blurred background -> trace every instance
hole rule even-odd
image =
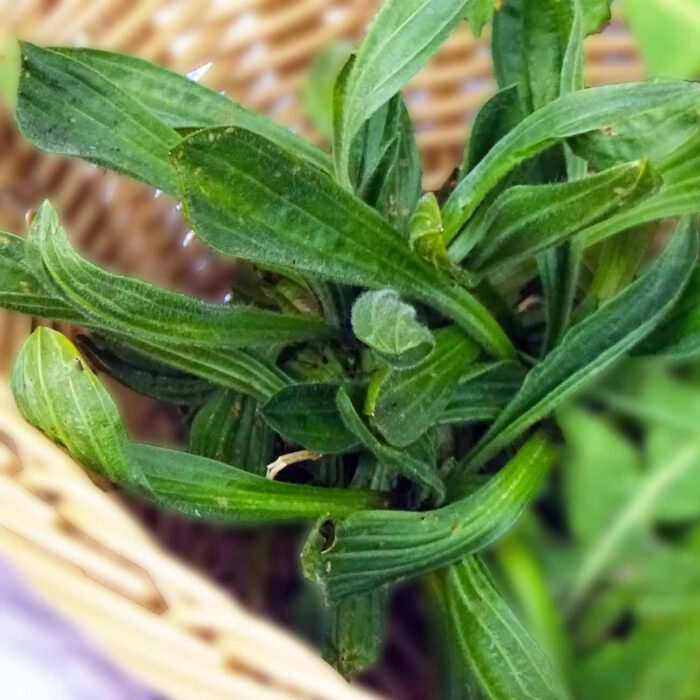
[[[505,586],[536,634],[563,665],[567,654],[581,655],[578,672],[588,678],[585,698],[696,700],[690,678],[700,673],[700,476],[658,494],[658,475],[669,459],[663,444],[684,445],[692,438],[671,419],[676,411],[692,424],[700,399],[696,368],[685,366],[683,377],[643,367],[608,397],[593,397],[604,410],[562,419],[570,428],[564,483],[556,483],[517,530],[493,554]],[[0,37],[17,36],[44,44],[91,46],[135,54],[179,71],[323,144],[328,120],[322,105],[307,96],[309,79],[321,84],[332,72],[335,51],[359,38],[381,0],[0,0]],[[0,229],[23,234],[26,214],[47,197],[54,203],[75,243],[93,259],[134,276],[214,299],[224,299],[236,276],[231,263],[212,254],[189,231],[174,202],[141,185],[88,165],[40,153],[19,138],[6,105],[0,105]],[[11,517],[0,517],[0,612],[0,666],[4,698],[150,698],[160,694],[137,685],[98,652],[67,620],[59,618],[25,587],[17,573],[19,557],[31,557],[35,547],[62,557],[59,546],[25,533],[23,549],[6,533],[17,533]],[[318,633],[318,602],[295,572],[300,532],[293,528],[244,532],[185,521],[143,504],[109,496],[147,528],[168,551],[242,601],[250,609],[314,640]],[[464,24],[406,90],[425,166],[425,189],[438,189],[459,161],[475,113],[493,91],[487,32],[477,41]],[[600,34],[587,39],[586,79],[589,85],[636,80],[649,75],[694,78],[700,71],[700,0],[629,0],[616,4],[612,23]],[[420,595],[409,586],[394,598],[383,662],[364,681],[395,700],[433,700],[439,697],[438,674]],[[135,434],[154,443],[176,444],[183,438],[184,421],[178,413],[111,383]],[[16,466],[0,469],[0,510],[28,517],[7,494],[19,484],[27,497],[53,508],[47,492],[21,479]],[[0,323],[0,359],[5,370],[32,323],[4,314]],[[542,523],[564,523],[569,539],[556,538]],[[0,440],[16,457],[17,447],[0,426]],[[668,641],[669,653],[658,654],[658,639]],[[640,682],[631,688],[618,676],[626,674]],[[590,590],[598,591],[605,580],[601,595],[590,604]],[[629,383],[636,388],[630,403]]]

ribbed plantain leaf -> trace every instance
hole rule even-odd
[[[372,408],[372,418],[380,432],[394,446],[405,447],[423,435],[436,421],[448,404],[457,387],[458,382],[479,354],[479,348],[459,329],[453,326],[435,333],[436,349],[424,361],[409,369],[392,371],[380,384]]]
[[[474,451],[467,458],[465,464],[474,469],[482,465],[536,422],[551,412],[565,399],[588,384],[645,338],[671,310],[685,287],[698,254],[697,232],[692,221],[684,221],[663,252],[638,280],[615,298],[569,331],[559,346],[529,372],[519,392],[503,411]]]
[[[451,640],[459,649],[463,661],[477,678],[482,689],[490,700],[513,700],[517,698],[536,700],[565,700],[569,697],[552,661],[530,635],[497,589],[485,564],[477,557],[468,557],[431,577],[431,587],[445,612]]]
[[[327,596],[333,601],[354,593],[370,591],[383,584],[412,577],[449,565],[481,549],[501,536],[512,524],[535,493],[543,476],[554,461],[556,451],[544,436],[538,434],[532,437],[503,469],[473,494],[439,509],[427,512],[373,511],[354,515],[336,524],[330,543],[324,543],[321,524],[307,542],[302,558],[305,574],[319,583]]]
[[[530,115],[494,146],[484,159],[458,184],[444,207],[445,238],[450,242],[495,185],[516,166],[557,143],[580,135],[576,143],[577,151],[598,166],[648,157],[652,164],[656,164],[696,132],[696,113],[700,106],[700,84],[672,81],[612,85],[573,92],[560,97]],[[643,130],[636,129],[641,120],[646,124]]]
[[[513,356],[512,344],[490,314],[472,295],[410,251],[407,242],[374,211],[303,160],[250,131],[230,127],[199,132],[187,138],[171,153],[179,175],[186,212],[196,230],[215,249],[250,261],[371,288],[389,288],[430,305],[451,318],[491,352],[501,357]]]
[[[19,408],[28,420],[50,437],[66,447],[72,455],[87,467],[163,505],[189,515],[231,522],[253,522],[294,520],[323,517],[329,512],[339,516],[382,505],[382,496],[371,491],[327,489],[276,482],[219,462],[181,452],[130,443],[116,407],[110,397],[69,340],[58,332],[40,327],[25,343],[13,370],[12,386]]]
[[[262,133],[269,139],[306,157],[317,167],[329,169],[330,161],[325,154],[284,128],[245,109],[221,95],[181,76],[137,58],[88,49],[44,48],[25,42],[19,42],[22,60],[16,111],[16,118],[24,135],[43,150],[79,157],[94,163],[129,175],[171,194],[176,194],[177,186],[167,152],[181,140],[177,128],[196,128],[234,124]]]

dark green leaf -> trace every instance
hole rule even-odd
[[[272,461],[274,442],[274,433],[258,414],[258,405],[254,398],[228,390],[219,390],[213,394],[197,413],[190,428],[189,439],[189,449],[192,453],[232,465],[250,472],[265,476],[267,465]]]
[[[439,422],[444,424],[453,423],[463,423],[495,419],[516,394],[520,388],[526,375],[524,368],[516,363],[505,362],[486,367],[474,375],[469,375],[458,383],[447,406],[439,417]]]
[[[79,349],[91,363],[96,364],[109,375],[132,390],[165,403],[186,407],[199,406],[206,402],[216,389],[212,384],[198,377],[178,371],[150,359],[109,338],[98,335],[78,337]]]
[[[187,138],[173,153],[189,218],[205,240],[217,250],[255,262],[276,265],[303,273],[374,288],[392,288],[433,306],[456,321],[481,344],[500,356],[513,355],[511,343],[487,311],[467,292],[412,253],[407,244],[378,214],[336,184],[328,177],[302,160],[249,131],[228,128],[197,133]]]
[[[432,493],[436,501],[440,502],[444,499],[445,493],[444,486],[437,472],[435,464],[428,461],[425,457],[415,446],[411,449],[400,450],[382,443],[372,432],[358,413],[349,395],[344,389],[340,388],[337,392],[336,401],[338,410],[345,426],[382,464],[393,469],[398,473],[426,488]],[[415,436],[412,445],[418,437]]]
[[[383,588],[375,591],[351,596],[331,605],[331,612],[330,628],[325,650],[324,656],[344,677],[351,677],[367,669],[376,663],[381,653],[383,644],[388,593]]]
[[[346,428],[336,404],[337,384],[319,384],[295,384],[283,388],[261,407],[261,414],[270,425],[286,439],[307,449],[321,453],[336,453],[348,451],[359,444],[358,437]]]
[[[353,143],[350,175],[354,190],[361,199],[381,213],[389,223],[402,232],[406,230],[409,219],[421,194],[422,178],[420,156],[416,143],[413,125],[402,96],[398,94],[377,110],[361,129]]]
[[[536,422],[547,415],[565,399],[591,382],[613,363],[639,343],[655,328],[671,309],[684,289],[697,255],[697,233],[693,224],[687,220],[677,231],[662,254],[635,283],[595,313],[572,328],[558,347],[530,371],[520,391],[498,418],[467,461],[472,469],[482,465]]]
[[[429,0],[387,0],[373,21],[347,77],[344,93],[342,116],[337,121],[334,139],[334,152],[337,176],[342,184],[350,185],[349,168],[351,149],[355,137],[364,124],[377,110],[394,96],[428,61],[464,15],[469,0],[442,0],[438,5]]]
[[[306,575],[320,584],[329,598],[333,600],[355,593],[374,590],[378,586],[391,581],[398,581],[449,565],[485,547],[507,531],[536,492],[542,478],[555,459],[555,450],[543,436],[538,434],[532,437],[503,469],[473,494],[442,508],[428,512],[372,511],[354,515],[336,524],[331,543],[324,543],[320,530],[308,540],[302,559]]]
[[[561,141],[583,134],[577,143],[579,154],[590,159],[595,156],[597,165],[610,158],[617,162],[649,157],[653,165],[690,137],[696,130],[696,113],[700,105],[700,84],[671,82],[633,83],[614,85],[573,92],[555,100],[526,118],[493,148],[488,154],[459,184],[450,197],[443,211],[446,239],[451,240],[495,185],[517,165]],[[640,130],[636,127],[643,122],[646,128]]]
[[[234,304],[211,304],[134,279],[115,275],[93,265],[79,256],[72,248],[55,212],[48,203],[44,203],[36,216],[37,225],[32,227],[32,242],[38,246],[43,264],[50,280],[71,305],[100,327],[108,328],[115,333],[179,345],[221,349],[277,343],[281,344],[328,335],[330,329],[315,317],[296,315],[283,315],[249,306]]]
[[[463,660],[476,676],[487,697],[496,700],[513,700],[517,698],[530,698],[540,700],[565,700],[569,697],[552,662],[523,626],[497,589],[487,568],[478,557],[469,557],[434,576],[436,580],[433,585],[442,601],[442,605],[448,617],[448,625],[452,639],[459,649]]]
[[[381,382],[373,407],[372,416],[375,424],[382,434],[393,446],[406,447],[425,433],[436,421],[446,407],[455,391],[460,377],[464,375],[479,353],[479,348],[455,326],[436,332],[436,347],[430,356],[411,369],[393,371]]]
[[[468,225],[463,234],[476,244],[467,262],[470,268],[485,272],[520,262],[540,251],[564,240],[594,222],[621,210],[625,210],[654,191],[658,182],[646,161],[638,161],[611,168],[583,179],[559,184],[512,187],[504,192],[489,209],[478,230],[472,230]]]
[[[173,195],[177,188],[167,151],[179,142],[178,128],[197,128],[233,124],[258,132],[286,148],[293,149],[318,167],[329,168],[329,159],[322,152],[284,128],[233,103],[223,96],[181,76],[137,58],[88,49],[45,48],[21,42],[22,66],[16,112],[18,122],[25,136],[44,150],[78,157],[132,176]]]

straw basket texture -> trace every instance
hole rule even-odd
[[[11,558],[47,601],[87,630],[124,668],[170,697],[191,700],[220,698],[261,700],[370,698],[369,694],[351,687],[298,641],[246,611],[226,593],[158,546],[116,495],[103,492],[64,453],[23,422],[14,409],[7,385],[7,371],[16,350],[31,329],[32,321],[2,313],[0,327],[0,554]],[[320,49],[339,38],[358,38],[381,0],[90,0],[24,0],[0,5],[0,30],[45,44],[84,44],[136,54],[184,73],[210,63],[201,81],[319,141],[305,116],[300,96],[309,61]],[[213,256],[189,233],[173,202],[140,185],[92,167],[36,152],[19,138],[8,115],[0,112],[0,229],[22,233],[26,212],[48,196],[56,205],[74,241],[92,258],[139,277],[215,299],[226,293],[233,272],[230,262]],[[407,94],[426,168],[425,187],[438,187],[458,161],[474,112],[493,89],[488,50],[463,27],[458,30],[428,67],[410,83]],[[617,17],[608,30],[587,40],[587,83],[594,84],[638,79],[643,73],[632,41]],[[120,395],[135,432],[160,441],[176,439],[178,426],[161,407],[122,391]],[[393,697],[417,697],[397,683],[382,686]]]

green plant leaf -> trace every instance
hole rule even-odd
[[[388,442],[397,447],[406,447],[424,434],[442,414],[455,391],[460,377],[464,375],[479,354],[479,348],[459,329],[454,326],[435,332],[436,348],[424,361],[409,369],[392,371],[380,384],[373,407],[372,416],[374,423]]]
[[[499,356],[513,356],[512,345],[490,314],[466,291],[412,253],[407,244],[377,213],[304,161],[250,131],[230,128],[199,132],[187,138],[172,153],[180,179],[186,212],[193,226],[212,247],[222,252],[265,265],[276,265],[302,273],[373,288],[390,288],[431,305],[454,320],[480,343]]]
[[[295,384],[283,388],[269,399],[261,408],[261,414],[271,427],[281,434],[284,438],[309,450],[321,453],[342,453],[357,447],[360,443],[357,436],[346,427],[336,404],[337,384],[313,383],[315,384]]]
[[[216,390],[212,384],[200,378],[184,372],[180,372],[140,354],[117,342],[112,338],[108,339],[98,334],[87,336],[79,336],[77,343],[80,351],[88,360],[122,384],[139,393],[165,403],[185,407],[202,406]]]
[[[233,124],[258,132],[286,148],[291,148],[318,167],[328,168],[329,160],[322,152],[282,127],[241,107],[215,92],[181,76],[137,58],[88,49],[44,48],[21,41],[22,64],[16,112],[17,121],[24,135],[43,150],[79,157],[94,163],[129,175],[171,194],[177,192],[176,181],[167,153],[181,140],[177,128],[197,128]]]
[[[80,356],[76,348],[64,335],[41,326],[25,342],[16,359],[12,375],[12,389],[19,409],[26,419],[45,433],[52,440],[63,446],[79,461],[91,470],[128,487],[146,486],[147,482],[141,472],[127,461],[122,450],[128,437],[117,409],[108,393]]]
[[[117,333],[145,338],[154,338],[171,344],[222,349],[292,342],[329,335],[329,328],[317,318],[299,315],[284,315],[240,304],[211,304],[134,279],[113,274],[99,268],[84,260],[73,250],[53,208],[45,201],[36,217],[30,234],[40,251],[43,264],[50,280],[70,303],[101,327],[106,327]]]
[[[418,363],[431,353],[436,343],[430,330],[417,319],[415,308],[403,302],[393,290],[379,290],[365,293],[358,298],[352,308],[352,325],[355,336],[366,345],[393,364],[410,367]]]
[[[531,426],[551,412],[565,399],[591,382],[650,333],[674,306],[685,286],[698,253],[697,234],[692,221],[684,221],[661,255],[636,282],[599,310],[575,326],[568,332],[559,346],[530,371],[520,391],[500,415],[465,463],[474,469],[482,465]]]
[[[78,324],[101,332],[105,338],[113,338],[116,344],[166,365],[220,386],[242,392],[264,401],[290,382],[289,378],[270,361],[249,350],[220,350],[215,348],[176,346],[169,337],[160,341],[156,338],[138,338],[134,336],[120,336],[68,303],[46,276],[38,247],[30,240],[2,234],[0,239],[8,242],[3,245],[7,254],[0,257],[0,278],[8,279],[18,291],[0,292],[0,305],[20,312]],[[33,226],[41,226],[40,217],[50,215],[51,210],[44,206],[37,214]]]
[[[497,589],[487,568],[478,557],[468,557],[433,576],[433,587],[442,601],[442,606],[447,616],[451,640],[458,646],[463,660],[476,676],[487,697],[494,700],[512,700],[516,698],[535,698],[543,700],[564,700],[569,697],[552,661],[530,635]]]
[[[349,678],[367,669],[376,663],[382,651],[388,600],[387,590],[382,589],[371,592],[350,596],[330,606],[330,628],[324,651],[324,658],[330,663],[345,677]]]
[[[451,564],[485,547],[507,531],[536,492],[542,478],[555,459],[555,450],[544,436],[537,434],[530,439],[501,471],[471,495],[441,508],[426,512],[388,511],[371,511],[355,515],[336,523],[330,543],[324,543],[320,525],[305,547],[302,562],[306,576],[317,582],[332,601],[354,593],[370,591],[383,584],[416,576]]]
[[[350,168],[350,177],[356,194],[365,202],[381,213],[389,223],[401,232],[405,232],[411,215],[422,193],[422,177],[420,156],[416,142],[413,124],[402,96],[398,94],[374,113],[365,123],[355,138],[352,149]]]
[[[199,409],[192,422],[189,434],[189,451],[195,454],[229,464],[262,476],[266,476],[266,466],[272,462],[275,434],[258,414],[258,405],[254,398],[228,390],[219,390],[211,395],[207,402]]]
[[[443,424],[464,423],[491,420],[495,419],[518,392],[526,375],[524,368],[516,363],[502,362],[483,367],[481,371],[473,375],[468,375],[458,383],[446,407],[439,416],[439,422]]]
[[[117,407],[69,340],[58,332],[40,327],[25,343],[13,370],[12,386],[19,408],[28,420],[60,444],[87,467],[163,505],[189,515],[231,522],[252,522],[294,520],[323,517],[329,512],[341,517],[355,511],[381,506],[383,498],[378,494],[361,490],[328,489],[275,482],[225,464],[182,452],[129,443]]]
[[[465,235],[476,244],[467,261],[467,265],[481,273],[519,263],[538,252],[563,241],[597,220],[625,209],[654,192],[658,185],[658,181],[646,161],[620,165],[577,181],[548,185],[518,186],[507,189],[492,205],[476,231],[465,228]]]
[[[570,0],[506,0],[494,19],[492,47],[495,74],[500,88],[517,84],[523,108],[529,113],[543,107],[560,95],[562,70],[574,19],[574,3]]]
[[[365,122],[383,105],[393,97],[427,62],[463,17],[470,0],[444,0],[437,5],[429,0],[387,0],[375,17],[348,73],[343,93],[342,113],[336,116],[336,127],[334,137],[334,154],[336,166],[336,175],[341,183],[350,187],[349,166],[353,141]]]
[[[374,455],[380,463],[422,486],[429,490],[437,502],[444,500],[445,490],[434,463],[425,459],[425,455],[417,449],[400,450],[382,443],[372,432],[358,413],[349,395],[343,388],[339,388],[336,395],[336,404],[346,429]],[[416,436],[412,442],[415,447]]]
[[[652,164],[660,161],[695,133],[697,127],[695,114],[700,106],[700,84],[661,81],[650,83],[631,83],[607,86],[578,91],[560,97],[527,117],[492,149],[488,154],[458,185],[451,195],[443,210],[446,240],[451,241],[495,185],[517,165],[561,141],[580,136],[576,143],[578,154],[590,160],[596,167],[648,157]],[[647,127],[640,132],[636,127],[643,119]]]

